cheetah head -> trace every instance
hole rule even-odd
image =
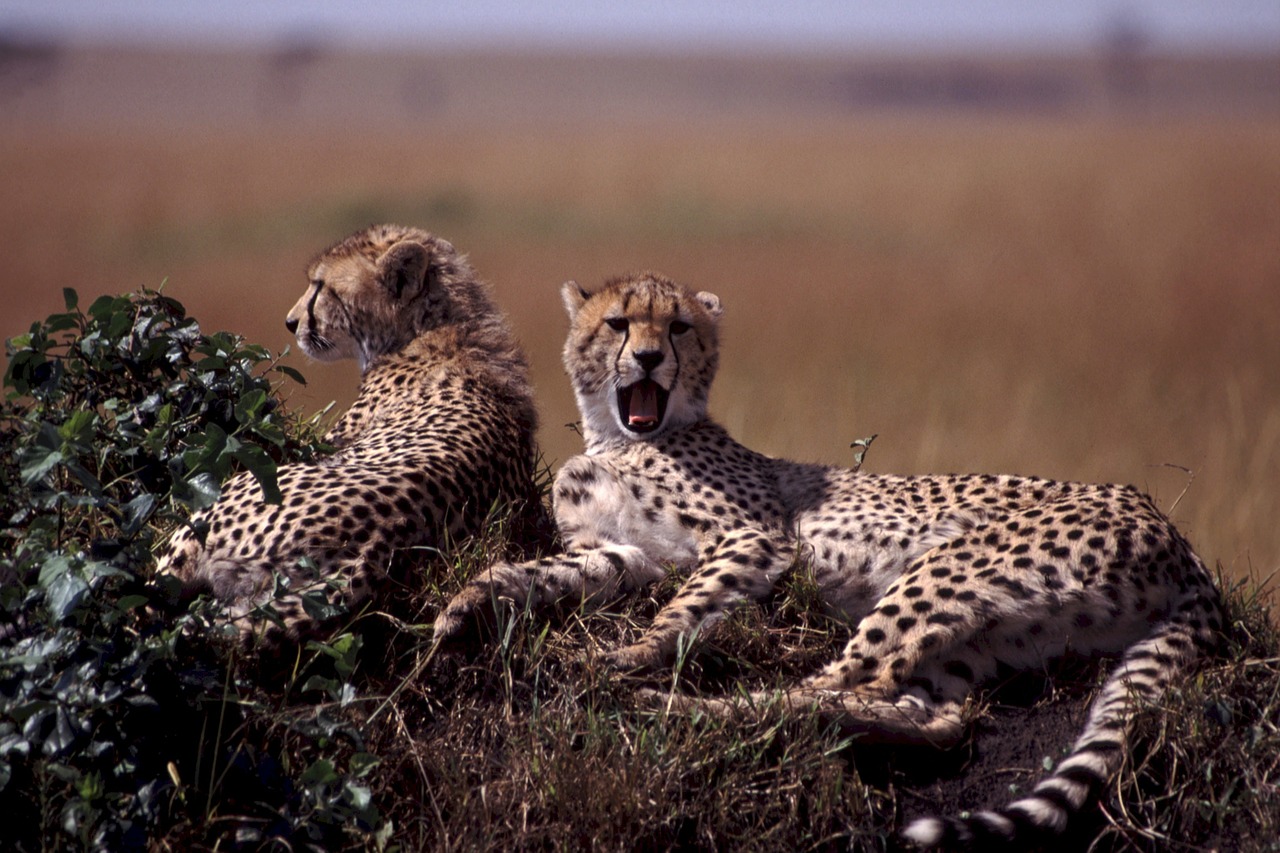
[[[710,387],[718,365],[718,322],[723,310],[715,294],[693,291],[656,272],[644,272],[612,280],[592,294],[570,281],[562,287],[562,296],[572,323],[563,356],[584,421],[584,432],[589,448],[630,441],[649,440],[705,418]]]
[[[308,265],[309,286],[287,315],[286,325],[306,354],[322,362],[355,357],[363,370],[378,356],[399,350],[424,331],[447,321],[456,293],[451,299],[446,283],[470,278],[463,260],[457,256],[451,244],[421,230],[383,224],[360,231],[322,253]]]

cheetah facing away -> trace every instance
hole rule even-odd
[[[543,510],[534,481],[536,416],[523,355],[484,285],[448,242],[416,229],[383,224],[357,233],[320,254],[308,267],[309,286],[285,319],[304,353],[320,361],[357,358],[362,372],[357,400],[324,438],[335,451],[312,462],[283,465],[277,473],[282,503],[269,506],[251,475],[239,474],[225,485],[220,501],[194,521],[208,530],[202,542],[189,527],[175,533],[158,569],[182,582],[185,597],[206,591],[226,604],[248,640],[264,627],[253,611],[273,596],[276,574],[289,581],[289,593],[272,603],[294,640],[318,628],[303,609],[301,594],[338,581],[347,605],[361,605],[389,578],[389,567],[407,562],[406,549],[439,548],[480,531],[493,511],[509,511],[513,538],[532,538],[542,526]],[[280,639],[279,627],[267,623],[265,636]]]
[[[695,293],[654,272],[612,280],[594,295],[569,282],[562,291],[572,325],[563,355],[583,418],[586,453],[567,462],[554,480],[554,511],[566,548],[563,554],[521,564],[499,563],[464,587],[436,620],[437,641],[458,641],[492,616],[496,601],[536,607],[560,600],[593,603],[653,584],[672,566],[688,579],[636,643],[611,653],[613,663],[626,667],[658,665],[673,658],[678,638],[704,631],[742,601],[763,599],[792,565],[809,565],[825,605],[851,622],[851,638],[840,657],[776,700],[796,709],[816,707],[870,740],[953,744],[963,735],[963,703],[1001,665],[1032,669],[1065,652],[1120,655],[1067,758],[1027,796],[1002,808],[963,818],[927,818],[907,826],[904,839],[921,846],[965,846],[987,841],[1016,842],[1065,831],[1069,818],[1092,802],[1123,760],[1130,717],[1137,704],[1153,701],[1196,657],[1215,648],[1221,625],[1218,596],[1208,572],[1188,544],[1147,496],[1128,486],[1079,484],[1013,476],[885,476],[765,457],[738,444],[706,414],[708,392],[717,368],[720,300],[711,293]],[[676,703],[728,713],[740,710],[738,700],[685,698]]]

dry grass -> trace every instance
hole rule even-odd
[[[635,639],[674,585],[604,612],[564,614],[550,625],[542,615],[511,613],[498,625],[496,640],[473,657],[430,656],[428,643],[410,633],[391,638],[395,656],[372,656],[372,668],[357,673],[359,695],[343,714],[380,762],[369,781],[385,827],[406,848],[440,850],[817,849],[875,851],[892,850],[894,829],[913,817],[998,805],[1034,783],[1078,733],[1098,668],[1076,661],[1055,674],[1055,688],[1029,678],[988,695],[989,713],[976,724],[973,741],[948,752],[863,746],[815,716],[768,709],[730,722],[693,713],[665,713],[635,698],[638,685],[717,695],[740,688],[781,687],[838,651],[846,629],[815,614],[804,580],[790,578],[772,601],[742,610],[696,654],[644,679],[618,675],[602,664],[599,653]],[[1140,718],[1134,760],[1104,794],[1100,811],[1083,816],[1076,831],[1053,849],[1115,851],[1275,851],[1280,809],[1280,733],[1274,724],[1280,709],[1280,634],[1253,592],[1243,586],[1231,593],[1229,653],[1174,689],[1160,711]],[[418,598],[417,624],[429,626],[437,603],[490,558],[483,543],[438,576],[440,588]],[[164,840],[211,845],[228,829],[196,820]],[[277,730],[306,720],[311,712],[304,702],[279,715]],[[326,751],[342,767],[351,748],[335,744]],[[373,839],[349,832],[342,844],[369,847]],[[253,820],[268,821],[271,810],[263,803]]]

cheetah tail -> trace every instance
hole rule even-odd
[[[1157,627],[1152,634],[1130,647],[1103,685],[1090,710],[1086,724],[1067,757],[1024,798],[993,811],[983,811],[964,818],[924,818],[913,821],[901,833],[907,845],[925,849],[990,849],[1004,847],[1018,850],[1029,843],[1065,833],[1073,818],[1096,800],[1123,763],[1133,714],[1140,706],[1157,701],[1173,678],[1198,656],[1198,647],[1206,641],[1176,616]]]

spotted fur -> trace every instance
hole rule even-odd
[[[193,528],[208,527],[203,540],[187,527],[171,538],[159,570],[180,579],[187,596],[206,591],[226,603],[248,638],[263,626],[254,609],[273,597],[277,575],[288,582],[290,593],[272,603],[294,639],[316,629],[301,603],[301,594],[339,581],[348,606],[367,601],[390,576],[391,568],[422,563],[431,552],[478,532],[494,510],[511,511],[516,536],[529,538],[541,525],[542,509],[533,480],[535,414],[524,356],[482,282],[448,242],[416,229],[385,225],[358,232],[319,255],[308,267],[309,286],[285,319],[303,351],[321,361],[355,357],[363,370],[357,400],[325,437],[336,451],[311,463],[292,463],[278,469],[281,504],[267,505],[255,480],[243,473],[226,483],[219,503],[196,518]]]
[[[964,702],[1003,665],[1032,669],[1065,652],[1120,655],[1069,755],[1030,795],[992,812],[914,822],[903,838],[922,847],[978,847],[994,840],[1014,844],[1064,831],[1070,818],[1092,801],[1123,760],[1130,717],[1137,704],[1153,701],[1199,655],[1214,648],[1222,625],[1218,595],[1202,562],[1150,498],[1129,486],[1082,484],[1012,476],[887,476],[769,458],[739,444],[706,415],[707,395],[717,367],[720,300],[708,293],[695,293],[654,272],[611,281],[594,295],[568,283],[563,292],[572,323],[563,355],[583,416],[586,453],[569,461],[555,478],[555,515],[567,549],[562,555],[517,565],[500,562],[463,590],[438,618],[435,631],[441,641],[463,634],[498,600],[537,605],[564,600],[593,602],[646,587],[674,567],[688,579],[636,643],[611,654],[619,666],[658,665],[672,658],[679,638],[704,632],[741,601],[762,599],[795,563],[810,565],[825,605],[853,624],[848,645],[836,660],[777,699],[791,707],[820,709],[871,740],[949,744],[962,737]],[[740,700],[677,698],[676,703],[730,714],[742,711]],[[664,403],[660,423],[653,423],[654,400]]]

